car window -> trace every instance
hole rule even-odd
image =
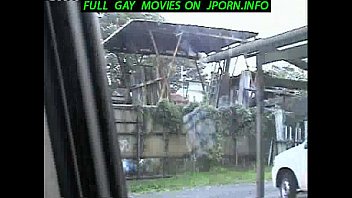
[[[45,10],[45,105],[52,148],[55,158],[60,195],[64,197],[152,197],[156,196],[171,197],[175,196],[226,197],[225,192],[230,192],[231,196],[240,197],[248,196],[231,190],[257,185],[250,193],[260,196],[272,193],[274,197],[283,192],[279,185],[295,180],[289,174],[273,173],[273,161],[277,155],[306,141],[307,133],[307,34],[307,24],[300,8],[297,28],[287,29],[276,24],[286,24],[291,21],[286,15],[297,17],[298,10],[277,1],[277,7],[282,8],[275,20],[253,15],[257,20],[253,20],[249,17],[230,14],[218,15],[214,13],[139,13],[135,12],[81,13],[78,2],[45,2]],[[266,182],[271,180],[281,181],[267,188]],[[300,7],[305,6],[296,2],[291,4]],[[238,26],[233,26],[233,21],[239,21]],[[271,190],[278,187],[281,191]]]

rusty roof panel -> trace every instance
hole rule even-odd
[[[153,33],[159,53],[163,55],[172,55],[176,47],[178,37],[176,36],[182,33],[182,37],[177,56],[196,57],[199,52],[209,53],[213,51],[219,51],[224,47],[256,36],[257,33],[245,31],[241,31],[219,28],[214,28],[192,25],[165,23],[143,20],[133,20],[118,30],[104,41],[104,46],[107,50],[122,53],[130,53],[155,54],[155,52],[152,41],[150,37],[149,30]]]

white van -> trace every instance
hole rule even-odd
[[[280,197],[285,198],[295,198],[298,192],[308,192],[307,173],[308,173],[307,166],[307,158],[308,144],[307,140],[301,144],[285,151],[277,155],[274,160],[274,164],[272,170],[272,181],[274,186],[280,190]]]

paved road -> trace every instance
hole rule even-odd
[[[132,198],[256,198],[256,188],[255,184],[229,184],[231,185],[208,186],[192,188],[179,191],[161,192],[149,193],[137,195],[132,193]],[[273,187],[271,182],[265,182],[265,198],[278,198],[279,193],[277,189]],[[299,198],[306,198],[306,195],[300,195]]]

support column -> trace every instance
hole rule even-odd
[[[154,36],[152,32],[150,31],[149,30],[149,34],[153,44],[154,50],[156,55],[156,59],[157,65],[155,68],[156,68],[156,78],[160,78],[158,77],[163,76],[161,73],[162,65],[159,53]],[[158,97],[157,101],[161,96],[162,98],[161,92],[160,94],[162,87],[162,83],[158,82],[157,83],[157,99]]]
[[[206,92],[204,82],[201,74],[200,71],[197,61],[195,61],[195,64],[197,71],[198,74],[201,82],[203,93],[204,95]]]
[[[264,165],[263,140],[262,125],[263,103],[263,92],[264,88],[262,64],[264,63],[265,59],[263,54],[259,54],[256,58],[257,69],[256,80],[256,101],[257,105],[256,108],[257,112],[256,117],[256,198],[264,198]]]
[[[227,73],[229,73],[229,69],[231,60],[231,58],[227,58],[225,64],[224,72]]]

